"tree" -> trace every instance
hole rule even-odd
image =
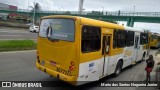
[[[68,15],[72,13],[69,11],[68,11],[63,14],[68,14]]]
[[[41,7],[39,3],[36,3],[35,6],[35,13],[39,12],[41,9]],[[38,14],[35,14],[35,22],[37,22],[37,16],[36,15]]]
[[[92,11],[91,13],[87,13],[87,15],[103,15],[103,12],[97,11]]]
[[[41,10],[41,7],[39,3],[35,3],[35,5],[34,3],[35,7],[29,6],[32,8],[31,12],[34,12],[34,7],[35,9],[35,11],[36,13]]]
[[[37,14],[36,13],[38,13],[41,9],[41,7],[39,3],[34,3],[34,7],[33,6],[31,12],[33,12],[34,14],[34,10],[35,8],[35,21],[33,22],[37,22]]]
[[[35,11],[36,13],[41,10],[41,7],[39,3],[36,3],[35,6]]]

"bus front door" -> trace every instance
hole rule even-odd
[[[108,66],[109,60],[108,62],[110,50],[110,40],[111,42],[110,38],[111,40],[111,35],[103,35],[102,49],[102,51],[103,59],[102,57],[103,62],[103,66],[102,69],[103,67],[102,72],[102,76],[101,74],[102,77],[107,75],[108,73]]]

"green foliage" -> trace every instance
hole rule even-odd
[[[6,40],[4,41],[0,41],[0,52],[5,51],[10,51],[23,50],[29,50],[36,49],[36,43],[34,41],[30,40]]]
[[[19,28],[23,28],[28,29],[29,27],[23,23],[21,22],[14,22],[4,21],[0,21],[0,27],[10,27]]]
[[[87,15],[103,15],[103,12],[99,11],[92,11],[91,13],[87,13]]]
[[[37,12],[41,10],[41,7],[39,3],[36,3],[35,6],[35,11]]]
[[[41,7],[39,3],[35,3],[35,5],[32,9],[31,12],[34,12],[34,7],[35,9],[35,11],[36,13],[41,10]]]
[[[72,12],[68,11],[63,14],[72,14],[70,13]]]

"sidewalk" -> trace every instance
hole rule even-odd
[[[0,30],[24,30],[25,31],[29,29],[29,26],[28,28],[24,28],[12,27],[4,27],[0,26]]]
[[[155,72],[157,67],[157,63],[160,62],[160,54],[156,55],[158,56],[154,56],[155,65],[154,66],[152,74],[154,75],[154,78],[156,73],[157,72]],[[155,78],[154,79],[153,81],[155,81]]]
[[[156,81],[156,73],[157,63],[160,62],[160,54],[157,55],[153,54],[155,63],[153,70],[151,73],[151,81]],[[155,89],[153,90],[159,90],[160,90],[160,89],[157,88],[159,87],[155,87]]]

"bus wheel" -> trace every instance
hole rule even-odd
[[[122,69],[122,62],[120,61],[118,61],[115,71],[114,75],[117,76],[119,75]]]
[[[32,31],[35,33],[36,33],[36,30]]]
[[[144,61],[145,59],[145,52],[142,57],[142,60],[140,61]]]

